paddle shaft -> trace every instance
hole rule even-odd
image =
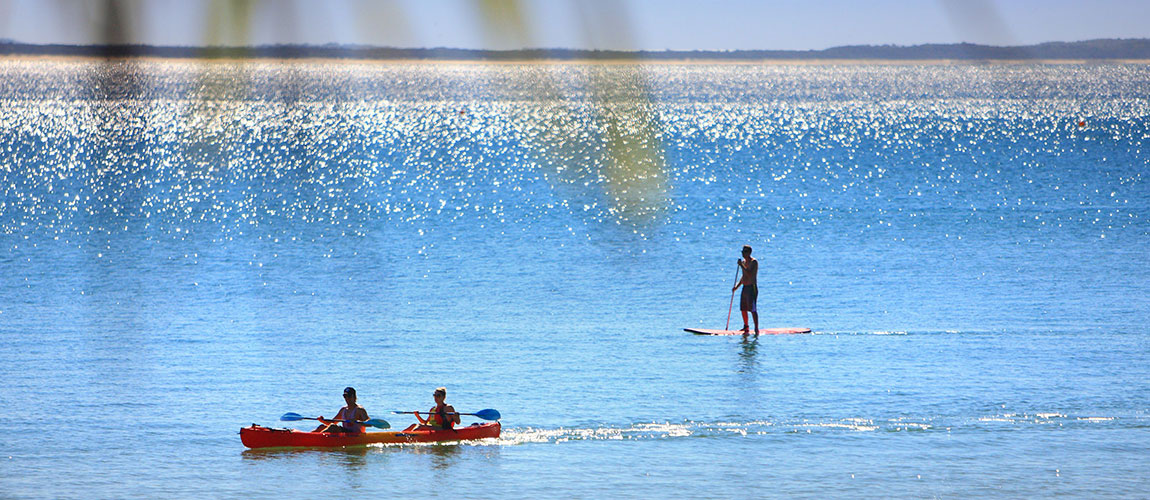
[[[287,421],[298,420],[314,420],[324,422],[343,422],[364,423],[368,421],[359,421],[347,419],[334,419],[336,418],[329,419],[325,418],[305,417],[297,417]]]
[[[450,412],[444,412],[448,415],[465,415],[474,416],[486,420],[499,420],[501,417],[500,413],[496,410],[492,409],[484,409],[474,413]],[[415,414],[415,411],[394,411],[391,413],[400,414]],[[430,415],[437,412],[417,412],[420,413],[426,413]]]
[[[734,288],[731,293],[728,315],[726,323],[725,330],[729,329],[729,322],[730,318],[733,308],[733,298],[735,291]],[[737,287],[739,279],[739,274],[741,270],[741,266],[737,265],[736,270],[735,283],[734,281],[733,287]]]
[[[331,422],[341,422],[354,423],[371,427],[384,428],[390,428],[390,424],[384,420],[375,418],[363,421],[347,419],[322,419],[314,417],[305,417],[295,413],[287,413],[279,419],[285,421],[314,420],[326,423]]]

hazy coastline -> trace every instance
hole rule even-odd
[[[711,65],[734,66],[776,65],[781,66],[845,66],[868,65],[913,66],[1042,65],[1091,65],[1102,64],[1145,65],[1150,64],[1150,58],[1134,59],[1009,59],[993,60],[943,59],[751,59],[741,60],[719,59],[610,60],[596,59],[518,59],[496,60],[456,59],[363,59],[332,57],[289,57],[273,58],[269,57],[229,58],[167,57],[150,55],[112,56],[42,54],[0,54],[0,60],[88,61],[97,60],[186,61],[198,61],[206,64],[247,62],[315,63],[357,65],[392,64],[429,65],[574,65],[705,66]]]
[[[1030,64],[1143,63],[1150,61],[1150,39],[1104,39],[1074,42],[1053,42],[1035,45],[1002,47],[971,44],[933,44],[909,46],[844,46],[819,50],[645,51],[554,49],[484,50],[446,48],[405,48],[333,45],[283,45],[240,47],[198,47],[131,45],[39,45],[0,39],[0,57],[28,57],[133,58],[229,60],[265,59],[272,60],[377,61],[399,63],[451,63],[522,64],[526,63],[603,64],[799,64],[837,65],[848,64]]]

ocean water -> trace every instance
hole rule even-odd
[[[0,66],[0,415],[10,431],[0,438],[0,498],[296,498],[322,496],[494,498],[986,498],[1019,497],[1137,498],[1150,491],[1150,167],[1150,67],[1143,65],[566,65],[3,59]],[[501,439],[475,443],[370,447],[350,450],[244,451],[237,430],[252,423],[278,427],[281,413],[332,416],[350,384],[369,413],[402,428],[412,419],[389,411],[428,408],[436,385],[461,412],[495,407],[503,414]],[[810,326],[813,335],[700,338],[681,328],[724,326],[739,249],[746,243],[761,262],[759,308],[763,326]]]

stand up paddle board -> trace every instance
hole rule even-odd
[[[688,328],[683,329],[688,332],[700,335],[734,335],[755,334],[753,329],[749,331],[737,330],[705,329]],[[789,328],[758,329],[758,334],[763,335],[792,334],[801,334],[810,333],[812,329],[806,328],[787,327]]]

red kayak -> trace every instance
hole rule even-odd
[[[241,429],[240,434],[242,443],[249,448],[294,447],[334,447],[361,446],[377,443],[416,443],[473,440],[499,437],[501,430],[500,422],[491,422],[462,427],[450,430],[416,430],[414,425],[403,431],[363,432],[355,434],[311,432],[289,429],[276,429],[254,425]]]

